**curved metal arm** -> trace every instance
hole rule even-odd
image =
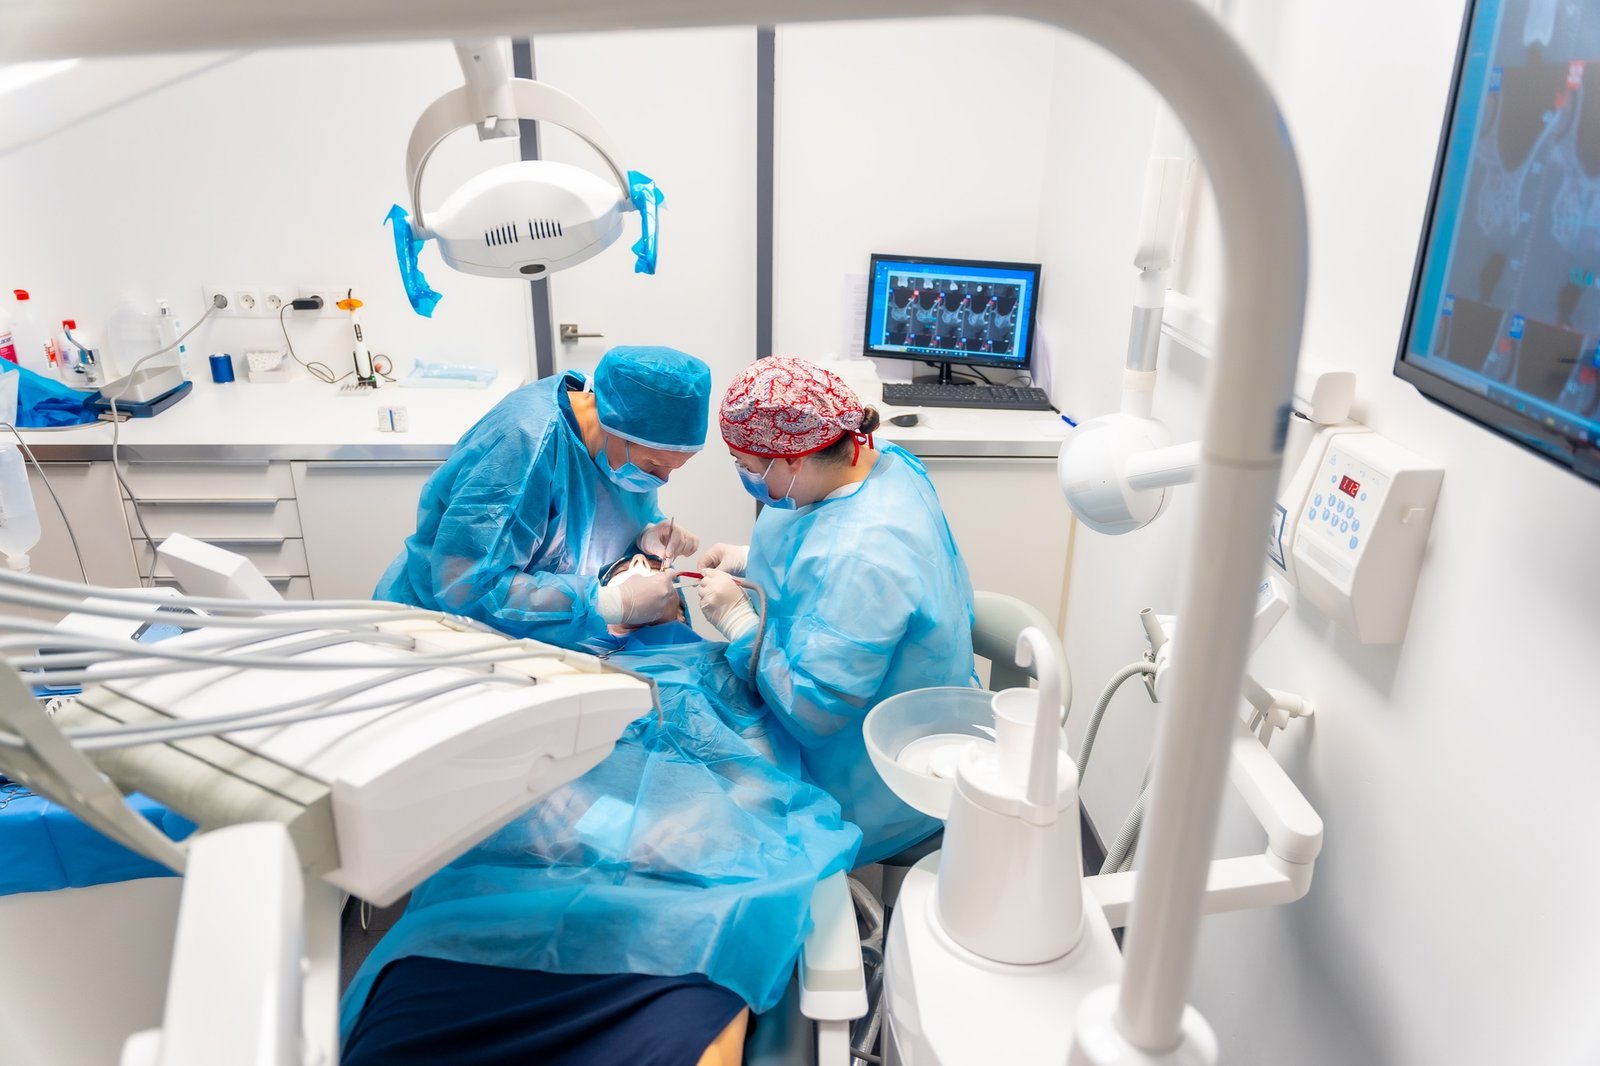
[[[619,189],[620,200],[629,201],[629,188],[624,169],[616,161],[618,157],[598,119],[575,99],[543,83],[526,79],[512,79],[504,84],[504,94],[511,102],[512,114],[497,116],[502,119],[527,119],[551,122],[569,130],[581,138],[602,157]],[[413,128],[407,152],[407,176],[413,226],[420,235],[427,232],[421,201],[422,177],[431,155],[450,134],[462,128],[477,127],[484,117],[479,110],[482,93],[471,86],[463,86],[442,95],[426,108]]]

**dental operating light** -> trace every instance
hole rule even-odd
[[[409,214],[397,207],[390,212],[403,277],[414,309],[429,315],[438,298],[421,275],[416,256],[425,241],[436,240],[443,261],[455,270],[486,277],[535,280],[594,258],[621,237],[627,215],[639,211],[641,236],[634,246],[637,272],[654,273],[656,253],[656,208],[662,197],[649,177],[624,168],[600,121],[575,99],[541,82],[509,76],[501,41],[461,41],[454,45],[467,83],[440,96],[424,110],[413,128],[407,151]],[[451,192],[437,208],[425,210],[422,191],[427,164],[440,144],[459,129],[474,128],[481,141],[517,136],[520,120],[549,121],[574,133],[602,158],[609,178],[565,162],[526,160],[501,164],[474,175]]]

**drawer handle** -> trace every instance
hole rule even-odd
[[[125,459],[125,463],[130,466],[159,467],[186,466],[230,466],[239,467],[243,466],[265,468],[271,465],[271,460],[241,459],[211,459],[165,460]]]
[[[277,498],[221,499],[207,498],[164,498],[160,499],[142,498],[138,501],[141,507],[200,506],[231,508],[269,508],[274,507],[281,501]]]
[[[282,547],[289,538],[283,537],[197,537],[196,540],[216,546],[234,545],[244,547],[258,547],[269,546]],[[154,553],[156,543],[139,537],[135,543]]]
[[[305,465],[308,473],[348,470],[356,470],[366,472],[388,470],[413,470],[422,469],[433,470],[443,465],[446,460],[440,459],[436,461],[424,460],[407,461],[374,459],[366,461],[341,461],[315,460],[307,461]]]

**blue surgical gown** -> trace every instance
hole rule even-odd
[[[631,724],[608,757],[585,776],[554,791],[536,806],[432,876],[414,891],[405,913],[360,968],[343,1000],[342,1027],[348,1035],[379,973],[390,960],[413,956],[567,974],[629,973],[662,976],[698,974],[739,995],[757,1012],[771,1008],[781,996],[809,928],[811,894],[824,876],[851,868],[861,838],[830,795],[780,768],[746,737],[761,712],[759,698],[726,667],[724,642],[696,642],[615,655],[612,662],[648,675],[657,685],[663,716],[650,713]]]
[[[527,637],[562,646],[604,651],[616,648],[597,607],[600,574],[629,551],[643,529],[661,518],[655,492],[635,493],[621,490],[601,471],[584,444],[566,394],[583,386],[582,374],[569,373],[525,385],[503,399],[461,438],[450,458],[425,484],[419,505],[417,529],[380,580],[373,597],[471,617],[516,637]]]
[[[779,723],[799,744],[807,776],[839,800],[846,816],[865,834],[860,862],[877,862],[928,836],[939,824],[900,801],[876,773],[866,752],[861,725],[868,711],[888,696],[920,687],[974,684],[972,588],[968,573],[924,466],[910,452],[885,444],[873,469],[855,493],[790,510],[763,508],[752,534],[746,577],[768,593],[768,620],[755,683]],[[727,658],[733,669],[748,678],[754,631],[731,643]]]

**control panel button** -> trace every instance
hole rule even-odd
[[[1351,526],[1352,531],[1359,531],[1361,527],[1360,519],[1352,519]]]
[[[1357,548],[1360,539],[1357,536],[1351,535],[1348,542],[1349,548],[1353,550]]]
[[[1346,533],[1350,532],[1351,526],[1350,522],[1342,522],[1341,525],[1341,532]]]
[[[1323,502],[1323,498],[1321,494],[1317,494],[1314,499],[1313,506],[1321,506]]]

